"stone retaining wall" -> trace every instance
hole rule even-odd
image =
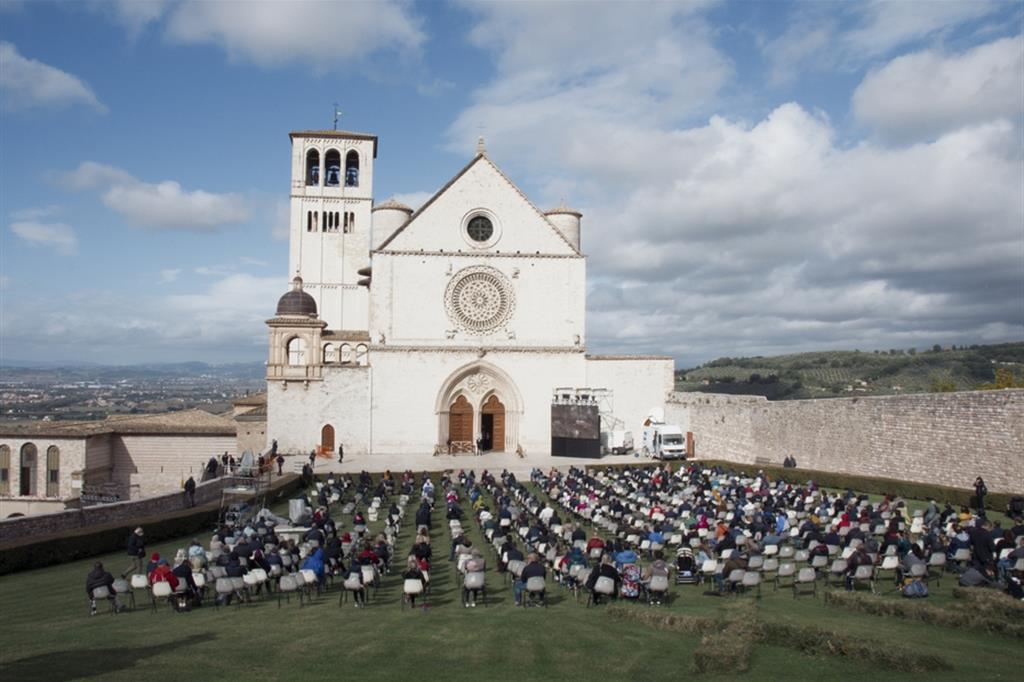
[[[183,491],[135,500],[90,506],[78,509],[0,520],[0,545],[5,546],[17,544],[19,540],[40,537],[112,524],[130,525],[133,520],[177,512],[188,508]],[[197,485],[195,500],[196,506],[220,501],[222,488],[247,480],[234,477],[222,477]]]
[[[694,433],[697,456],[753,465],[759,461],[780,464],[787,455],[795,456],[801,468],[898,479],[970,489],[977,476],[982,476],[991,492],[1024,493],[1024,389],[810,400],[768,401],[762,397],[696,393],[674,393],[666,405],[666,420]]]

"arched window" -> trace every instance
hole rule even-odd
[[[355,362],[359,365],[364,365],[368,364],[368,347],[364,344],[357,344],[355,352]]]
[[[306,364],[306,345],[305,340],[300,337],[294,337],[288,341],[287,346],[288,360],[288,364],[292,366],[298,366]]]
[[[36,480],[37,468],[37,447],[32,443],[25,443],[22,447],[20,453],[20,461],[19,494],[23,496],[33,496],[37,494],[37,484]]]
[[[306,159],[306,186],[318,186],[320,183],[320,158],[319,151],[315,149],[311,149],[307,152]]]
[[[350,233],[354,232],[355,220],[355,216],[354,212],[345,212],[344,229],[344,233]]]
[[[345,179],[345,186],[350,187],[357,187],[359,184],[359,154],[354,150],[348,152],[346,156]]]
[[[337,362],[337,354],[336,347],[332,344],[329,343],[324,346],[323,360],[324,364]]]
[[[340,152],[335,149],[330,149],[325,156],[325,185],[335,187],[340,185]]]
[[[59,489],[60,453],[58,446],[50,446],[47,450],[46,467],[47,465],[46,494],[47,497],[59,497]]]
[[[313,211],[307,211],[307,232],[313,232]]]
[[[0,445],[0,495],[10,495],[10,447],[6,445]]]
[[[346,344],[341,344],[339,352],[340,360],[341,363],[345,364],[353,362],[353,355],[352,348],[349,344],[345,343]]]

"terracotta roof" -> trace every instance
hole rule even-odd
[[[378,137],[371,134],[358,132],[337,130],[302,130],[289,132],[290,139],[299,138],[321,138],[344,139],[373,140],[373,154],[375,159],[377,157]]]
[[[413,213],[413,209],[410,207],[392,198],[389,199],[373,207],[372,211],[389,209],[394,210],[401,210],[409,213]]]
[[[103,420],[89,421],[16,421],[0,423],[0,434],[63,437],[85,437],[107,433],[120,434],[172,434],[235,435],[237,428],[232,420],[197,409],[191,409],[167,413],[131,415],[112,415]]]
[[[263,403],[263,405],[255,407],[239,414],[233,418],[239,421],[266,421],[267,415],[267,405]]]

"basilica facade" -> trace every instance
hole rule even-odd
[[[602,425],[638,431],[652,408],[662,408],[673,387],[673,360],[662,356],[601,356],[586,353],[586,257],[581,248],[581,214],[564,206],[546,212],[540,211],[492,161],[481,143],[471,161],[416,211],[393,200],[373,204],[373,177],[378,141],[374,135],[336,131],[292,132],[289,266],[293,282],[268,323],[270,338],[267,372],[267,441],[276,440],[284,452],[306,452],[315,447],[333,451],[342,443],[346,453],[424,454],[467,451],[481,445],[485,450],[550,453],[553,401],[599,401]]]

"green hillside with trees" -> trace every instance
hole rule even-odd
[[[812,352],[771,357],[720,358],[691,369],[677,370],[675,390],[767,396],[769,400],[874,395],[887,395],[1017,387],[1024,387],[1024,342],[993,345],[978,345],[944,348],[938,345],[925,349],[903,349]]]

